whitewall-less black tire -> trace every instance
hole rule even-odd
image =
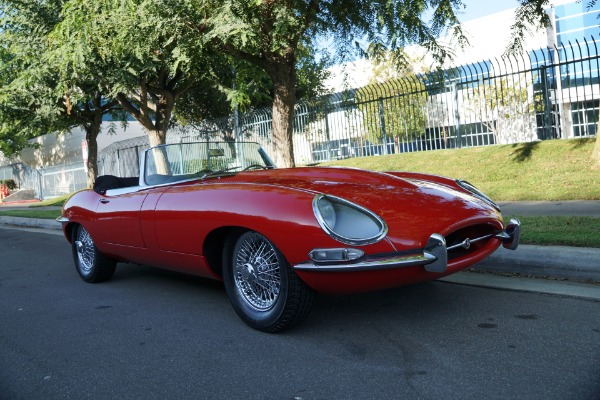
[[[303,282],[299,278],[288,264],[283,255],[265,236],[253,231],[248,231],[235,238],[231,238],[225,250],[223,277],[227,293],[234,309],[241,319],[252,328],[266,332],[278,332],[296,325],[307,317],[312,307],[317,294]]]

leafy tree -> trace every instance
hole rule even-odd
[[[367,131],[366,137],[372,142],[379,143],[386,138],[393,138],[398,152],[399,140],[420,137],[425,133],[425,114],[427,95],[424,83],[417,76],[414,70],[421,61],[412,59],[410,64],[405,64],[403,68],[399,68],[397,63],[389,53],[386,57],[376,59],[373,65],[373,75],[369,80],[369,84],[359,89],[356,95],[356,101],[363,116],[363,125]],[[404,60],[409,60],[408,56],[403,55]]]
[[[0,46],[3,52],[0,68],[0,79],[4,81],[0,91],[2,124],[0,128],[0,148],[5,155],[15,154],[28,145],[27,139],[47,133],[67,131],[75,127],[81,127],[85,130],[88,147],[87,173],[88,177],[88,185],[92,185],[97,175],[97,140],[104,114],[118,114],[117,102],[106,99],[101,89],[93,78],[81,79],[76,83],[64,78],[61,74],[50,33],[61,20],[60,16],[63,4],[63,0],[29,1],[19,1],[5,0],[2,4],[2,23],[0,33]]]
[[[74,83],[94,76],[98,84],[106,90],[108,98],[115,99],[122,108],[145,128],[152,146],[165,143],[167,131],[172,123],[176,105],[183,100],[182,119],[193,113],[213,117],[218,107],[211,107],[212,103],[221,104],[224,100],[215,83],[219,78],[231,75],[229,65],[222,55],[207,51],[180,16],[189,14],[189,2],[172,0],[70,0],[65,5],[63,12],[64,19],[53,34],[61,44],[60,56],[64,61],[63,70]]]
[[[467,90],[465,108],[476,116],[476,120],[481,122],[495,137],[495,143],[501,143],[503,138],[509,142],[513,142],[520,139],[523,132],[530,131],[530,127],[535,126],[534,103],[528,92],[528,84],[522,79],[510,80],[506,78],[501,78],[494,81],[489,81],[475,86]],[[510,138],[511,135],[516,137]]]
[[[16,155],[25,147],[29,145],[27,140],[44,132],[45,120],[36,112],[35,99],[25,88],[23,73],[28,65],[35,61],[35,56],[43,44],[36,33],[52,22],[52,16],[45,13],[47,17],[41,18],[37,17],[41,12],[36,12],[30,4],[14,4],[8,1],[0,1],[0,7],[1,11],[0,16],[0,150],[6,156]],[[41,4],[38,11],[45,9]]]
[[[520,4],[517,8],[515,14],[515,21],[511,27],[512,33],[507,46],[507,53],[517,54],[523,52],[523,38],[530,34],[536,28],[549,26],[551,23],[550,16],[544,11],[554,6],[550,0],[519,0]],[[597,5],[597,0],[578,0],[575,2],[584,4],[588,10],[592,10]]]
[[[338,1],[298,0],[287,1],[267,0],[206,0],[199,2],[196,15],[205,18],[191,20],[189,24],[195,26],[198,35],[221,51],[260,67],[269,75],[273,86],[273,135],[276,163],[282,166],[294,166],[292,135],[298,64],[298,49],[304,44],[313,43],[316,37],[330,37],[340,57],[348,54],[358,43],[369,42],[372,53],[399,49],[406,45],[416,43],[423,44],[436,58],[441,59],[447,56],[447,50],[436,42],[436,37],[449,26],[464,43],[456,11],[463,6],[461,0],[434,0],[374,2],[367,0],[342,0]],[[431,21],[423,21],[423,15],[426,10],[433,10]],[[359,47],[357,53],[364,53]]]

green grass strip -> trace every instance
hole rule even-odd
[[[42,201],[38,203],[34,203],[28,207],[32,208],[50,206],[63,206],[67,199],[71,197],[74,193],[69,193],[58,197]]]
[[[569,246],[578,247],[591,247],[600,248],[600,218],[579,217],[535,216],[519,216],[522,226],[521,231],[521,244]]]
[[[31,218],[50,219],[54,219],[58,218],[61,214],[61,210],[44,210],[26,209],[21,210],[12,210],[0,211],[0,216],[7,216],[18,217]]]

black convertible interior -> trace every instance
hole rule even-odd
[[[119,177],[111,175],[104,175],[96,178],[93,188],[94,191],[99,194],[104,194],[107,190],[137,186],[139,185],[139,177]]]

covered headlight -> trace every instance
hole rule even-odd
[[[317,220],[324,231],[330,236],[340,242],[353,245],[365,245],[377,242],[387,235],[387,226],[381,218],[369,210],[363,207],[338,197],[320,194],[316,196],[313,201],[313,209]]]
[[[498,211],[500,211],[500,207],[486,195],[475,187],[475,186],[466,181],[462,180],[456,180],[456,183],[462,188],[481,200],[487,203],[493,207]]]

